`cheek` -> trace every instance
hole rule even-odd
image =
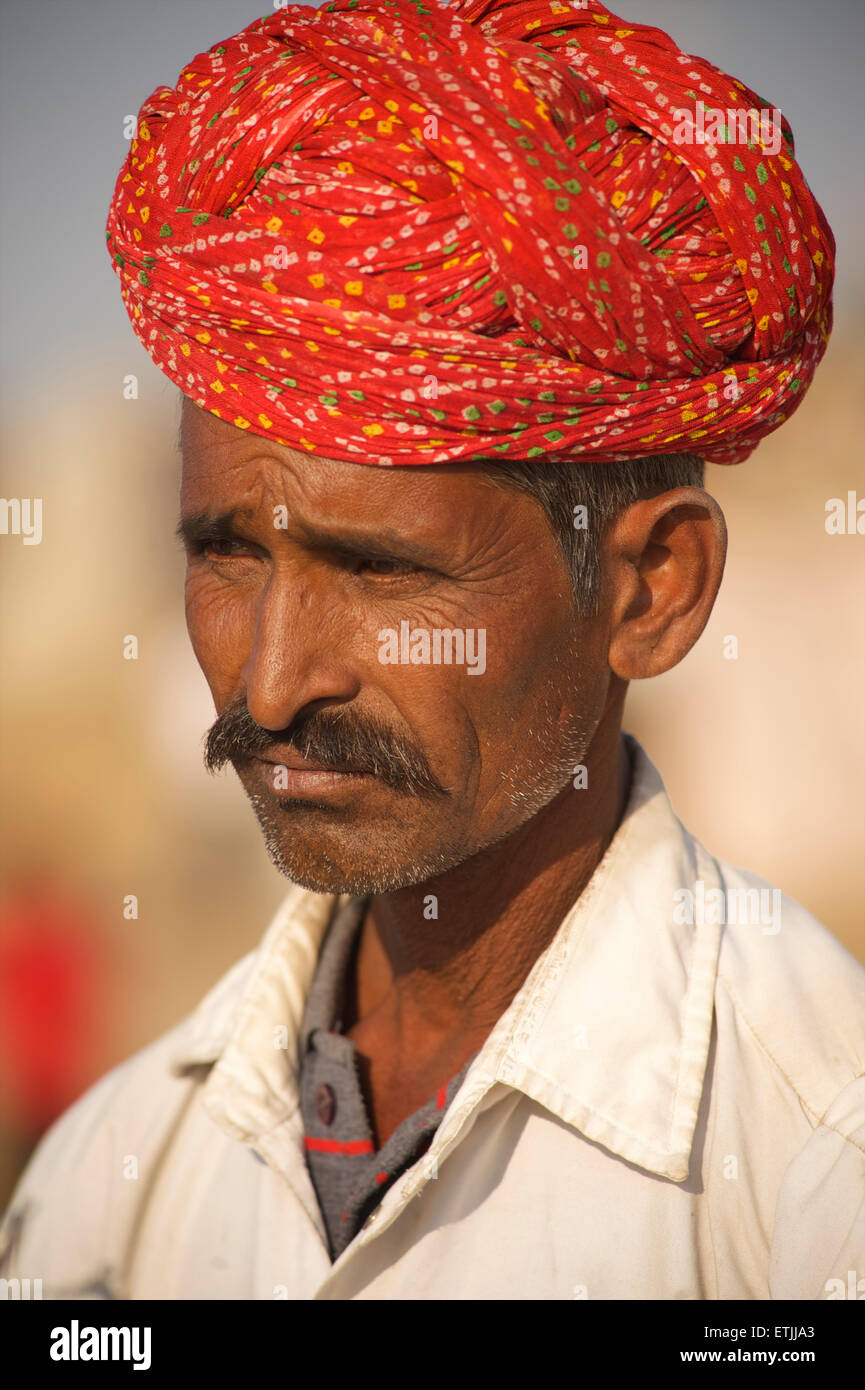
[[[488,685],[487,702],[501,729],[504,720],[515,719],[520,722],[531,719],[533,710],[547,704],[551,696],[569,682],[573,662],[569,644],[570,633],[541,604],[533,605],[526,603],[499,620],[487,635],[487,674],[483,682]]]
[[[235,691],[240,670],[248,658],[254,640],[255,622],[255,598],[234,586],[227,586],[210,574],[189,572],[186,579],[185,594],[186,623],[194,653],[214,695],[219,690],[229,695]]]
[[[484,764],[491,773],[500,766],[513,765],[554,750],[576,723],[595,722],[603,706],[605,683],[597,633],[557,611],[546,613],[539,604],[530,620],[525,609],[488,633],[487,674],[467,683],[470,714],[476,730]]]

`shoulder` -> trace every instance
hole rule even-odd
[[[862,1276],[862,1256],[865,1249],[865,1077],[859,1076],[843,1088],[785,1171],[775,1210],[770,1267],[770,1285],[774,1299],[860,1299],[865,1297],[865,1280]]]
[[[725,998],[739,1025],[782,1081],[793,1089],[813,1124],[821,1120],[840,1092],[865,1071],[865,1030],[862,1023],[865,1004],[865,969],[821,923],[793,899],[757,875],[714,860],[722,887],[724,917],[719,955],[717,997]]]
[[[255,958],[254,952],[237,962],[189,1017],[107,1073],[62,1114],[44,1134],[14,1192],[0,1228],[0,1274],[8,1278],[44,1279],[47,1297],[62,1297],[65,1287],[88,1290],[93,1298],[111,1296],[112,1280],[145,1195],[138,1173],[152,1171],[215,1059]]]
[[[715,861],[725,900],[726,919],[722,925],[715,1002],[722,1087],[728,1094],[718,1102],[726,1114],[747,1112],[745,1143],[762,1170],[775,1175],[766,1190],[765,1228],[770,1248],[769,1287],[772,1299],[818,1299],[859,1296],[848,1292],[850,1270],[860,1269],[865,1230],[865,969],[807,909],[756,875]]]

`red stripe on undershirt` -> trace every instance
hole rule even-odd
[[[324,1138],[312,1138],[305,1135],[304,1142],[307,1150],[346,1154],[364,1154],[375,1152],[372,1140],[362,1140],[345,1142]]]
[[[442,1109],[446,1102],[446,1084],[439,1089],[436,1102],[437,1109]]]
[[[385,1172],[380,1172],[382,1173],[377,1174],[375,1179],[376,1183],[381,1183],[388,1180],[389,1175]]]

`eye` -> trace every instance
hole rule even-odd
[[[414,573],[418,568],[407,561],[387,557],[373,556],[358,561],[358,569],[369,573],[375,576],[390,577],[406,573]]]
[[[207,557],[215,559],[236,558],[240,555],[248,555],[250,551],[249,547],[243,542],[233,539],[223,538],[204,542],[201,547],[201,553]]]

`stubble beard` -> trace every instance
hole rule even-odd
[[[555,696],[548,696],[542,712],[529,734],[533,747],[532,757],[519,768],[505,768],[500,772],[510,814],[500,818],[499,828],[473,840],[461,828],[449,835],[442,831],[439,809],[428,804],[407,843],[406,824],[395,811],[393,834],[386,833],[374,849],[374,827],[363,838],[362,849],[344,841],[338,855],[327,850],[324,833],[312,849],[310,829],[294,840],[288,827],[276,820],[270,806],[258,792],[246,791],[262,831],[268,858],[281,875],[311,892],[369,897],[415,886],[452,871],[477,854],[506,840],[548,805],[569,783],[577,765],[583,763],[596,729],[592,720],[572,712],[564,721],[555,709]],[[286,809],[305,816],[314,828],[316,816],[329,813],[327,807],[297,802],[286,804]],[[399,800],[408,795],[416,806],[419,798],[411,793],[400,793]],[[361,840],[356,831],[349,839]]]

